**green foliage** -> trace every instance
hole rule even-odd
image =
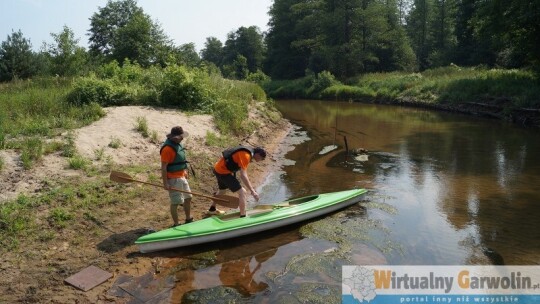
[[[213,146],[225,148],[225,147],[229,146],[229,145],[231,141],[231,137],[226,135],[222,136],[219,135],[213,132],[207,131],[205,139],[206,144],[210,146]]]
[[[183,66],[172,65],[164,69],[164,78],[161,87],[161,94],[160,99],[161,103],[165,105],[178,107],[184,110],[197,110],[206,112],[211,109],[215,94],[208,88],[208,76],[205,71],[198,69],[190,70]]]
[[[323,90],[320,95],[322,99],[341,100],[356,100],[369,101],[375,99],[377,95],[373,89],[364,87],[360,87],[345,85],[339,84],[341,85],[334,85]]]
[[[117,149],[122,146],[122,143],[120,139],[116,137],[112,137],[110,143],[109,142],[108,146],[114,149]]]
[[[40,138],[32,137],[31,138],[27,138],[22,141],[21,148],[21,159],[23,166],[27,170],[31,168],[34,163],[42,158],[43,154],[43,142]]]
[[[228,100],[218,99],[213,106],[213,113],[216,125],[222,133],[228,134],[229,133],[233,133],[238,135],[242,133],[243,122],[247,119],[248,115],[247,116],[248,110],[247,103],[240,100]]]
[[[339,83],[331,73],[327,71],[323,71],[319,73],[318,72],[317,76],[312,78],[312,82],[311,86],[307,89],[307,92],[308,96],[317,97],[318,97],[321,92],[325,89],[333,85],[335,85],[339,84]]]
[[[12,138],[22,135],[32,136],[36,135],[45,136],[56,136],[63,129],[77,128],[88,124],[105,115],[103,110],[97,103],[92,103],[82,106],[74,106],[64,100],[69,91],[72,80],[52,78],[34,78],[30,80],[12,82],[5,85],[5,89],[0,90],[0,133],[7,135]]]
[[[82,75],[86,73],[88,69],[88,58],[85,49],[77,45],[79,40],[74,38],[74,32],[68,27],[64,25],[62,32],[55,34],[51,34],[55,41],[55,44],[50,44],[46,46],[47,50],[47,54],[52,62],[51,73],[60,76],[69,76]]]
[[[1,154],[0,157],[0,172],[2,171],[5,165],[5,161],[3,156]]]
[[[59,207],[57,208],[52,209],[48,217],[49,223],[53,226],[57,227],[58,228],[64,228],[67,226],[68,222],[74,218],[74,215],[72,214],[64,208]]]
[[[121,63],[126,58],[133,62],[137,62],[145,67],[155,64],[165,64],[166,57],[172,49],[171,44],[158,23],[152,21],[150,17],[138,6],[135,0],[119,0],[117,1],[108,1],[106,6],[99,9],[98,13],[94,13],[90,19],[90,52],[95,56],[103,56],[107,61],[116,60]]]
[[[232,66],[234,73],[230,76],[235,79],[245,79],[249,72],[254,72],[262,68],[262,64],[264,56],[263,36],[258,27],[254,26],[247,27],[240,27],[237,31],[229,33],[223,49],[223,58],[222,62],[223,66]],[[224,71],[224,75],[228,74]]]
[[[79,170],[83,170],[87,168],[90,164],[89,160],[86,159],[80,155],[76,154],[74,155],[68,159],[68,164],[70,169]]]
[[[7,40],[2,42],[0,46],[0,82],[21,79],[27,79],[37,74],[37,63],[35,54],[31,50],[32,47],[30,41],[23,37],[21,30],[8,35]]]
[[[93,102],[97,103],[101,106],[118,106],[132,104],[137,104],[136,100],[140,100],[137,89],[126,84],[119,83],[112,79],[100,79],[92,76],[90,77],[80,78],[75,81],[73,85],[73,89],[66,98],[70,103],[78,106],[89,104]]]
[[[14,248],[18,245],[17,235],[23,231],[27,230],[34,224],[31,215],[32,213],[28,210],[32,207],[29,197],[20,194],[17,199],[0,205],[0,243],[3,247]]]
[[[427,70],[421,73],[402,73],[404,72],[366,74],[356,80],[352,80],[350,85],[335,84],[323,89],[318,96],[313,94],[313,86],[314,80],[312,76],[290,81],[273,81],[266,86],[269,95],[274,98],[316,98],[345,100],[380,101],[394,102],[403,99],[412,100],[417,102],[434,103],[489,102],[508,101],[514,106],[536,108],[540,107],[540,88],[537,77],[533,72],[514,70],[471,68],[462,68],[455,65]]]
[[[201,60],[196,50],[194,43],[187,43],[173,49],[172,52],[172,56],[169,57],[167,64],[185,65],[185,66],[193,68],[198,66]]]
[[[150,131],[149,133],[148,123],[145,117],[137,117],[136,119],[135,130],[138,132],[145,138],[149,137]]]
[[[203,60],[210,62],[214,64],[219,67],[221,65],[223,58],[223,45],[221,41],[215,37],[207,37],[204,48],[201,51],[201,56]]]
[[[258,85],[262,87],[266,84],[271,80],[269,76],[265,74],[262,70],[257,70],[257,71],[253,73],[249,73],[249,74],[246,79],[246,81],[257,83]]]
[[[536,79],[532,72],[528,72],[515,70],[505,70],[495,69],[481,72],[474,77],[470,78],[453,79],[441,84],[437,88],[438,97],[439,102],[446,102],[455,103],[471,101],[491,102],[504,101],[506,100],[511,102],[513,106],[531,108],[540,108],[540,88]]]
[[[229,64],[227,64],[223,65],[222,70],[225,77],[232,79],[236,79],[241,80],[246,79],[249,73],[249,70],[247,60],[244,56],[238,54],[236,58]]]
[[[3,202],[0,206],[0,245],[4,248],[11,249],[17,247],[20,241],[29,238],[36,238],[43,241],[54,239],[50,232],[50,228],[62,229],[67,225],[77,220],[90,219],[95,212],[99,212],[101,206],[128,202],[134,198],[141,195],[141,188],[135,187],[127,188],[122,185],[111,183],[108,178],[96,179],[82,183],[79,177],[60,181],[49,181],[48,187],[34,196],[19,195],[16,199]],[[48,212],[36,212],[36,208],[50,211]],[[36,219],[40,224],[36,226]]]
[[[73,157],[76,153],[77,152],[75,144],[75,138],[73,132],[68,132],[67,137],[66,135],[65,143],[62,150],[62,156],[67,157]]]

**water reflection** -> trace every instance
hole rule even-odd
[[[295,166],[285,168],[286,175],[285,182],[293,195],[332,191],[353,187],[374,188],[379,194],[391,197],[386,201],[400,211],[390,219],[373,211],[372,218],[380,217],[393,231],[394,238],[404,244],[404,254],[388,256],[392,264],[493,264],[503,262],[509,264],[538,264],[540,260],[540,191],[537,186],[540,182],[540,139],[537,132],[518,128],[495,121],[483,121],[463,116],[417,109],[383,106],[296,100],[278,102],[278,107],[286,117],[304,128],[311,140],[300,145],[286,156],[297,161]],[[368,162],[352,162],[345,151],[345,137],[350,149],[364,148],[370,151]],[[339,148],[325,155],[318,155],[320,148],[336,144]]]

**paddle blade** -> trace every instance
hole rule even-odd
[[[238,208],[239,204],[239,200],[238,197],[229,195],[215,195],[212,199],[215,203],[221,206],[227,207],[230,208]]]
[[[129,183],[133,181],[134,181],[131,176],[125,173],[116,171],[111,171],[110,178],[110,180],[121,183]]]

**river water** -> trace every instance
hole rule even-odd
[[[250,302],[279,302],[298,303],[312,297],[313,302],[339,300],[341,293],[341,265],[383,264],[402,265],[540,265],[540,135],[538,130],[524,129],[498,121],[413,108],[352,103],[291,100],[276,101],[277,108],[297,127],[287,139],[293,148],[282,152],[288,160],[282,171],[273,173],[259,190],[263,203],[278,202],[289,198],[354,188],[365,188],[370,190],[360,203],[335,214],[303,224],[203,248],[200,252],[212,251],[211,264],[189,269],[183,268],[176,273],[177,279],[189,274],[191,285],[178,291],[178,297],[196,302],[239,297]],[[197,256],[194,261],[206,260]]]

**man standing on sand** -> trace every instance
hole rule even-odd
[[[266,156],[266,151],[260,147],[252,148],[241,146],[237,146],[223,151],[223,155],[215,165],[213,171],[216,177],[218,185],[218,189],[217,195],[224,194],[227,188],[234,193],[238,192],[240,213],[241,218],[246,216],[246,201],[247,191],[241,185],[239,181],[236,177],[236,172],[240,170],[240,177],[244,186],[248,189],[253,197],[258,201],[259,199],[259,195],[252,186],[247,173],[248,166],[253,159],[258,162],[264,160]],[[216,209],[216,204],[214,201],[208,212],[210,214],[218,214],[221,212]]]
[[[161,160],[161,170],[164,189],[169,190],[170,204],[170,211],[173,221],[172,227],[180,225],[178,217],[178,205],[183,206],[186,218],[185,223],[193,222],[193,219],[190,215],[190,206],[192,198],[192,194],[172,190],[171,188],[175,188],[184,191],[191,192],[187,179],[188,175],[186,156],[184,147],[181,144],[181,140],[190,135],[179,126],[176,126],[172,128],[160,150]]]

